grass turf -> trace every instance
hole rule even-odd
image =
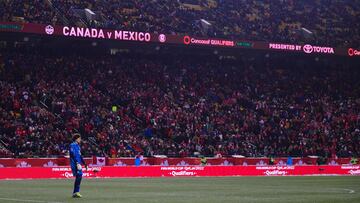
[[[215,202],[240,202],[263,203],[274,202],[278,203],[287,202],[297,203],[304,202],[308,203],[312,202],[331,203],[337,202],[356,203],[360,203],[360,176],[355,177],[221,177],[209,178],[205,177],[193,178],[155,178],[133,179],[84,179],[81,188],[82,199],[71,199],[71,193],[73,180],[12,180],[0,181],[0,203],[29,202],[37,203],[54,202],[86,202],[107,203],[124,202],[128,203],[135,202],[162,202],[166,203],[187,202],[202,202],[206,203]]]

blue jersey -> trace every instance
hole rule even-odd
[[[70,158],[70,162],[72,173],[75,178],[75,181],[73,193],[75,195],[77,194],[79,197],[80,186],[83,174],[81,167],[77,167],[78,164],[82,164],[86,165],[81,155],[80,147],[78,143],[76,142],[74,142],[70,144],[69,149]]]
[[[71,167],[76,167],[77,164],[85,164],[85,163],[81,155],[80,147],[78,143],[76,142],[74,142],[70,144],[70,161]]]

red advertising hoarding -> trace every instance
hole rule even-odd
[[[135,177],[197,177],[220,176],[300,176],[323,175],[347,175],[351,176],[360,175],[360,166],[316,166],[310,165],[312,166],[204,166],[141,166],[137,167],[133,166],[117,167],[90,167],[88,171],[84,171],[84,177],[91,178],[112,178]],[[31,167],[29,168],[0,168],[0,179],[41,179],[56,178],[60,179],[65,178],[73,178],[70,167]]]

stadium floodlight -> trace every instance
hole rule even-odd
[[[303,27],[302,26],[301,30],[306,33],[310,35],[311,35],[313,34],[314,33],[309,30]]]
[[[199,25],[203,33],[207,33],[208,31],[212,26],[212,24],[206,20],[204,19],[200,19],[200,25]]]
[[[211,26],[212,24],[204,19],[202,19],[200,20],[202,24],[207,26]]]
[[[303,37],[308,38],[313,38],[314,37],[314,33],[309,30],[309,29],[303,27],[300,29],[300,33]]]
[[[91,10],[87,8],[85,9],[84,9],[86,17],[88,20],[92,20],[95,15],[95,13]]]

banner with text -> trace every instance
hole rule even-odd
[[[252,41],[246,40],[234,40],[188,36],[177,35],[161,33],[151,33],[138,31],[120,30],[115,30],[96,28],[89,28],[69,26],[48,25],[29,23],[5,22],[0,22],[0,32],[13,32],[37,34],[51,36],[57,36],[77,38],[88,39],[96,39],[111,40],[127,42],[157,43],[166,44],[174,44],[186,46],[204,46],[213,47],[236,48],[260,50],[270,50],[288,52],[292,52],[308,54],[317,54],[332,55],[347,56],[351,57],[360,56],[360,50],[352,47],[342,48],[329,46],[322,46],[311,44],[294,44]]]
[[[359,164],[354,166],[204,166],[143,166],[137,167],[133,166],[113,167],[91,167],[86,171],[84,171],[84,177],[91,178],[111,178],[134,177],[185,177],[220,176],[287,176],[332,175],[360,175],[360,168]],[[43,167],[39,168],[36,167],[32,168],[0,168],[0,179],[37,179],[60,178],[72,178],[73,176],[70,167]]]

